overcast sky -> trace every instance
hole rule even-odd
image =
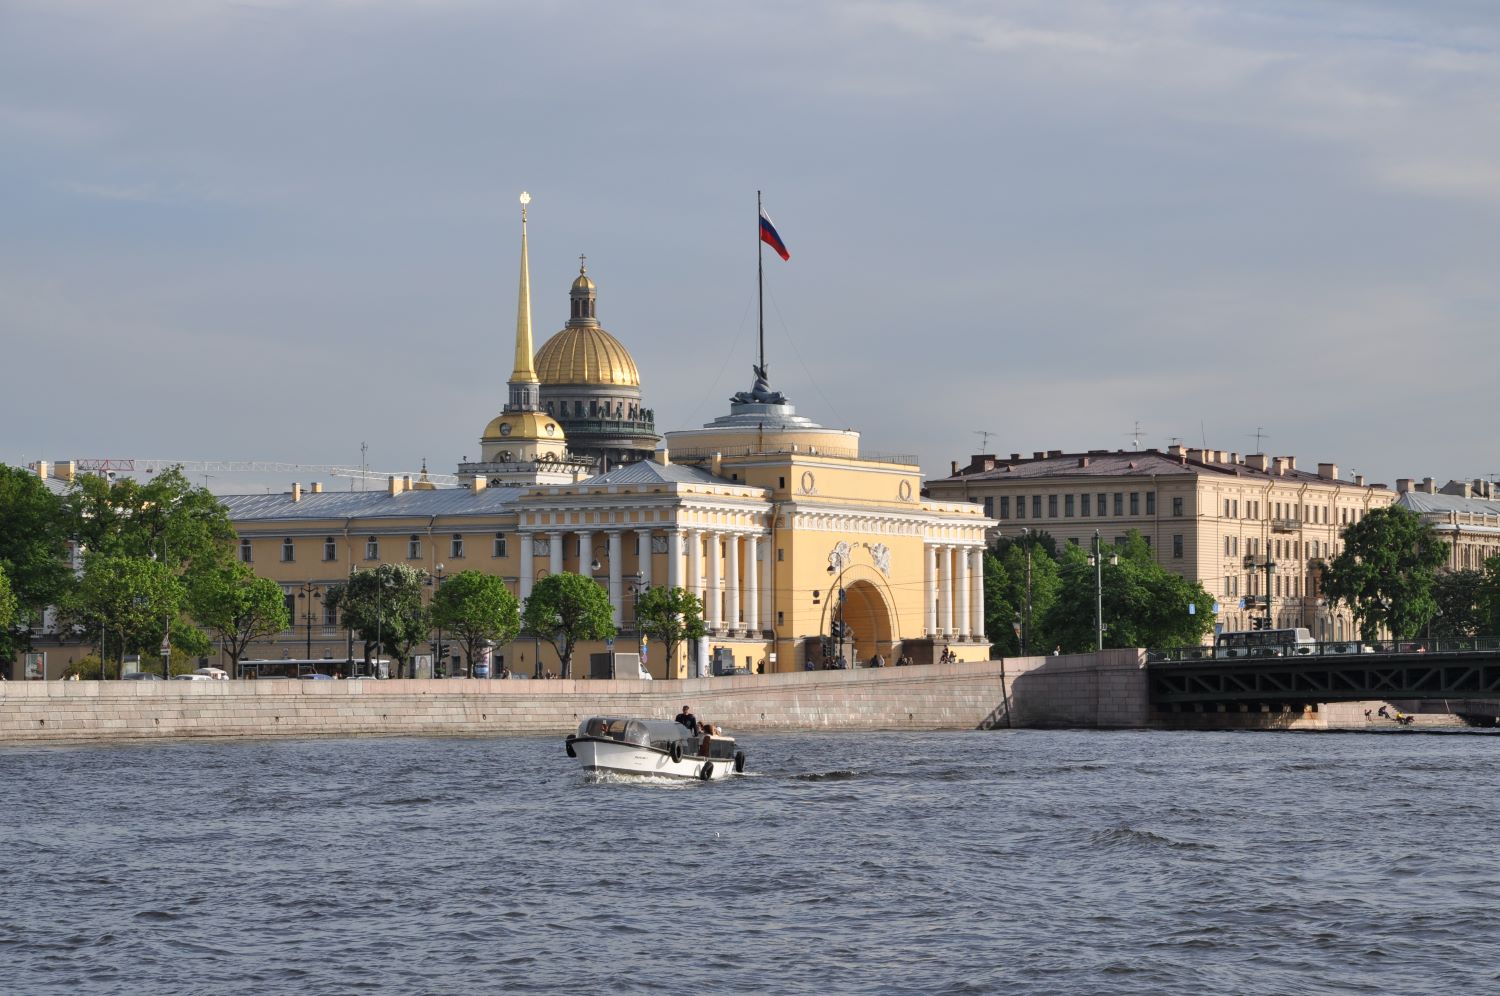
[[[930,476],[982,449],[996,452],[1129,447],[1185,442],[1248,453],[1261,427],[1266,450],[1382,480],[1500,473],[1495,431],[1500,242],[1500,7],[1488,2],[827,2],[500,3],[495,0],[151,0],[143,3],[3,0],[0,12],[0,460],[136,457],[358,464],[363,441],[374,469],[451,471],[504,401],[513,352],[519,191],[530,190],[534,318],[538,344],[563,325],[579,252],[599,285],[599,318],[635,355],[659,430],[693,427],[727,411],[727,395],[749,387],[755,347],[755,191],[760,188],[793,257],[767,256],[767,348],[773,384],[818,422],[862,430],[865,450],[917,454]],[[219,476],[218,492],[259,489],[260,479]]]

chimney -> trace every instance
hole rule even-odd
[[[388,494],[393,496],[401,494],[401,487],[399,479],[396,476],[392,475],[388,477]]]
[[[472,490],[476,492],[483,490],[488,486],[488,478],[481,474],[476,474],[472,480]]]
[[[1060,449],[1047,451],[1047,458],[1054,458],[1061,457],[1064,452]]]
[[[1087,456],[1082,456],[1078,458],[1078,467],[1083,468],[1087,468],[1090,463],[1090,458]]]
[[[1033,455],[1033,459],[1040,460],[1045,459],[1047,455],[1045,451],[1034,451]]]
[[[717,477],[722,475],[723,463],[722,452],[716,452],[712,454],[710,466],[710,472]]]
[[[1396,489],[1399,494],[1407,493],[1411,491],[1411,479],[1398,478],[1396,482]]]
[[[410,475],[403,475],[402,482],[402,493],[412,490],[412,479]]]
[[[1365,484],[1365,479],[1364,475],[1355,475],[1354,479],[1354,483],[1358,486],[1363,487]]]
[[[1179,443],[1172,443],[1168,448],[1169,455],[1176,456],[1181,456],[1184,451],[1183,445]]]
[[[1020,461],[1021,457],[1020,453],[1014,452],[1010,454],[1010,460],[1013,462]]]
[[[1266,455],[1261,453],[1247,454],[1245,461],[1246,466],[1253,470],[1265,472],[1269,469],[1269,461]]]
[[[1338,477],[1338,469],[1335,463],[1318,463],[1318,474],[1319,478],[1327,480],[1336,480]]]
[[[1296,457],[1292,455],[1281,457],[1287,470],[1294,471],[1296,470]]]
[[[33,466],[38,477],[43,480],[47,479],[49,475],[49,471],[50,467],[48,461],[37,461]]]
[[[662,466],[669,466],[671,462],[668,448],[664,446],[655,451],[656,462]]]
[[[314,482],[311,487],[312,493],[319,494],[323,492],[323,487],[321,482]]]
[[[1431,477],[1425,477],[1422,483],[1422,491],[1428,494],[1436,494],[1436,485],[1434,479]]]
[[[300,483],[294,482],[291,487],[291,500],[295,503],[300,502],[302,492]]]
[[[75,480],[76,474],[76,461],[68,460],[70,461],[61,461],[56,464],[54,471],[56,477],[66,482],[71,483]]]
[[[1236,452],[1232,452],[1230,455],[1230,463],[1237,465],[1241,463],[1240,455]]]

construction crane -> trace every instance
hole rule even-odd
[[[158,458],[86,458],[73,461],[78,472],[108,475],[119,473],[132,474],[140,472],[149,475],[175,467],[191,473],[292,473],[311,472],[324,473],[337,477],[372,480],[409,476],[417,480],[425,473],[427,480],[435,484],[455,486],[460,482],[456,476],[423,472],[412,473],[404,471],[394,473],[380,472],[344,465],[331,465],[261,461],[197,460]]]

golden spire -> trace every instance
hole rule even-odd
[[[527,217],[527,206],[531,199],[529,193],[523,191],[520,196],[522,229],[521,236],[521,252],[514,370],[509,379],[511,384],[539,382],[534,367],[534,358],[529,291],[529,264],[526,227]]]

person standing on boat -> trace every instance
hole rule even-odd
[[[677,723],[687,728],[691,733],[695,735],[699,732],[699,728],[697,719],[691,711],[688,705],[684,704],[681,711],[675,718]]]

